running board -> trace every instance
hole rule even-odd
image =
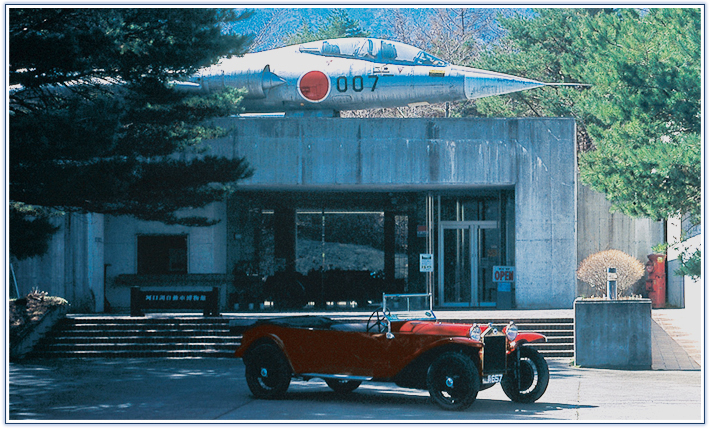
[[[351,375],[337,374],[330,374],[308,373],[303,374],[299,374],[299,377],[308,378],[318,378],[325,379],[346,380],[369,381],[373,379],[372,377]]]

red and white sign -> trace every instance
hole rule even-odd
[[[493,266],[493,282],[515,282],[515,266]]]

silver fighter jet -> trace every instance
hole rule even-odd
[[[193,92],[211,92],[227,87],[246,88],[246,94],[242,105],[247,113],[284,112],[288,115],[336,116],[339,111],[427,104],[472,99],[530,89],[547,85],[541,82],[489,71],[453,65],[422,50],[402,43],[372,38],[344,38],[305,43],[222,60],[218,64],[200,71],[187,82],[174,82],[175,87],[180,90]]]

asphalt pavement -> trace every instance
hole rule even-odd
[[[334,394],[321,380],[293,381],[284,399],[269,401],[255,399],[247,388],[242,360],[227,358],[165,359],[54,359],[27,361],[8,364],[6,423],[26,422],[93,423],[126,422],[134,423],[183,422],[201,423],[322,422],[483,422],[496,423],[521,422],[604,423],[705,423],[704,376],[702,354],[703,348],[702,312],[683,310],[653,310],[653,369],[640,371],[582,368],[573,366],[570,358],[547,359],[552,375],[547,391],[535,404],[517,404],[510,401],[499,386],[480,392],[474,406],[463,412],[447,412],[432,404],[426,391],[400,388],[390,383],[365,383],[349,395]]]
[[[9,422],[33,420],[43,422],[85,422],[103,423],[120,421],[137,422],[287,422],[341,422],[410,421],[438,422],[455,420],[470,422],[546,421],[567,422],[656,422],[671,423],[704,421],[704,399],[700,371],[625,371],[572,367],[569,359],[550,359],[551,379],[545,395],[535,404],[516,404],[507,399],[499,385],[481,392],[473,406],[464,412],[447,412],[432,404],[426,391],[400,388],[390,383],[366,383],[349,395],[333,393],[321,380],[293,381],[285,397],[278,400],[257,400],[249,392],[244,376],[244,367],[241,359],[221,358],[174,359],[147,359],[59,359],[11,363],[9,367]]]

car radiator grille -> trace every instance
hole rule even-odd
[[[483,370],[484,374],[497,374],[504,373],[506,369],[506,335],[492,335],[484,337],[483,360]]]

